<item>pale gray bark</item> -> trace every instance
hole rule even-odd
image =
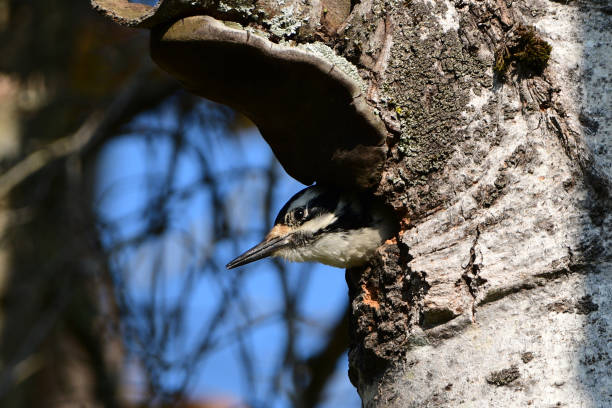
[[[516,2],[498,16],[508,13],[516,21],[535,25],[542,38],[552,45],[551,61],[542,78],[513,78],[505,83],[494,82],[482,87],[470,87],[468,101],[460,113],[466,120],[453,130],[463,130],[466,141],[454,148],[436,186],[425,187],[445,196],[439,207],[415,219],[402,237],[411,259],[407,270],[422,277],[427,290],[417,297],[421,314],[419,322],[409,327],[406,353],[375,382],[364,381],[360,390],[365,406],[491,406],[500,407],[527,406],[607,407],[612,405],[612,228],[610,198],[611,156],[610,63],[611,42],[609,8],[597,3]],[[447,29],[468,31],[466,11],[456,2],[443,11],[433,11],[426,20],[439,23]],[[486,46],[479,44],[478,54],[492,59]]]

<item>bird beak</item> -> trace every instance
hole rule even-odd
[[[273,230],[263,241],[236,258],[227,264],[225,268],[230,269],[256,261],[272,255],[278,250],[290,244],[290,234],[286,234],[279,236],[273,236]]]

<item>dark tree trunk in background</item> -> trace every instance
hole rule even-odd
[[[3,165],[0,180],[2,211],[2,262],[0,266],[2,309],[0,348],[0,406],[7,407],[117,406],[117,373],[120,351],[111,336],[104,340],[102,327],[96,327],[100,315],[97,302],[100,286],[96,280],[105,264],[100,255],[93,218],[87,209],[91,207],[91,164],[76,157],[52,163],[42,175],[33,170],[50,162],[58,152],[40,148],[62,138],[66,141],[76,131],[87,112],[86,105],[95,106],[85,74],[79,84],[79,66],[68,66],[88,51],[75,45],[86,36],[86,28],[73,22],[85,16],[94,17],[84,6],[39,2],[9,2],[2,4],[6,19],[0,23],[1,50],[0,81],[4,92],[0,93],[0,125],[2,129],[0,156]],[[39,150],[38,154],[27,156],[34,150]]]
[[[109,25],[92,11],[86,2],[6,1],[0,6],[3,14],[0,20],[0,147],[0,233],[2,237],[0,252],[1,309],[0,330],[0,407],[17,407],[120,406],[120,376],[123,354],[120,337],[115,327],[108,327],[117,317],[112,306],[113,295],[109,292],[106,256],[99,245],[92,206],[96,147],[130,117],[166,97],[174,87],[140,66],[150,65],[144,52],[146,38],[137,38],[117,51],[116,43],[133,35],[121,27]]]
[[[169,0],[157,12],[138,19],[107,13],[122,23],[152,27],[183,15],[206,14],[227,22],[195,17],[154,32],[153,56],[160,65],[181,79],[188,89],[235,106],[251,115],[289,173],[306,182],[309,170],[319,182],[339,183],[347,167],[357,172],[367,162],[380,171],[376,192],[395,208],[403,223],[397,242],[386,244],[368,268],[347,271],[351,308],[350,377],[367,407],[478,406],[610,406],[612,402],[611,343],[612,247],[610,101],[610,5],[604,1],[409,1],[394,3],[379,0],[292,2],[192,2],[188,5]],[[308,130],[315,139],[331,129],[326,140],[332,146],[328,161],[340,169],[337,178],[327,178],[316,165],[295,161],[324,160],[310,150],[303,160],[286,149],[287,139],[308,150],[308,136],[288,125],[294,106],[275,121],[269,118],[294,99],[274,100],[275,82],[259,81],[267,71],[255,65],[268,58],[280,74],[288,65],[301,73],[310,63],[342,87],[330,97],[302,104],[312,123],[332,111],[352,127],[351,114],[364,119],[364,132],[377,128],[377,121],[384,123],[385,144],[353,128],[347,136],[327,116],[321,129]],[[224,73],[212,68],[233,52],[253,65],[218,82],[206,77]],[[351,93],[349,114],[335,108],[347,88]],[[360,173],[357,181],[344,178],[348,186],[368,187],[370,182]],[[307,94],[288,73],[285,85]],[[98,8],[110,7],[111,0],[95,0]],[[383,167],[378,167],[381,151],[385,153]],[[258,95],[266,104],[255,105]]]

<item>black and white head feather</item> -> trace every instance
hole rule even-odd
[[[370,197],[355,194],[343,193],[336,189],[315,185],[300,191],[291,198],[280,211],[271,230],[262,242],[227,264],[228,270],[269,256],[278,257],[297,262],[317,262],[337,267],[348,268],[362,265],[371,257],[376,249],[387,239],[393,236],[396,230],[393,218],[386,209]]]

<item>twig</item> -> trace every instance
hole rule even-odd
[[[73,134],[57,140],[45,147],[30,154],[24,159],[10,168],[7,172],[0,176],[0,198],[3,197],[27,178],[35,173],[53,161],[79,151],[90,142],[101,122],[102,116],[100,112],[93,112],[77,131]]]

